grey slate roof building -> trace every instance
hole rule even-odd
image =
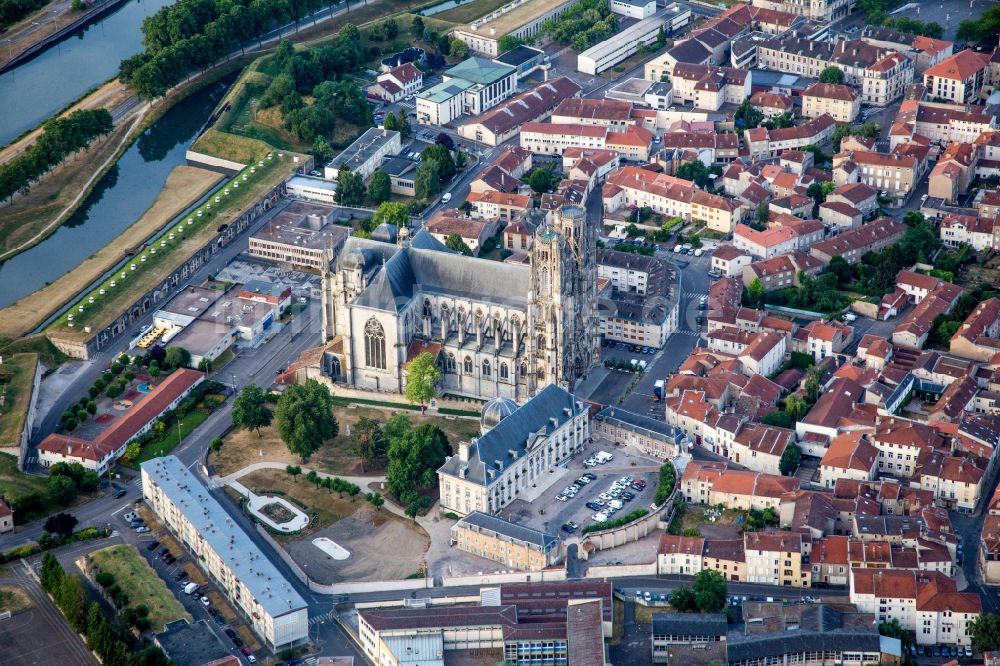
[[[531,262],[520,264],[469,257],[451,251],[423,228],[411,237],[400,228],[396,244],[349,237],[322,280],[323,343],[332,342],[331,352],[338,360],[333,380],[361,390],[401,392],[405,385],[405,366],[417,353],[432,352],[442,373],[439,392],[489,400],[501,396],[521,403],[552,382],[570,391],[600,359],[596,288],[596,235],[583,207],[565,206],[551,213],[548,224],[535,231]]]
[[[480,437],[459,445],[457,455],[450,456],[438,471],[442,506],[461,514],[477,511],[493,515],[516,497],[518,493],[582,447],[589,437],[588,410],[574,396],[558,386],[548,385],[535,396]]]

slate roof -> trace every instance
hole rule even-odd
[[[473,511],[456,524],[460,526],[465,524],[494,532],[512,539],[536,546],[543,552],[548,552],[558,541],[558,537],[532,528],[510,522],[494,516],[477,511]]]
[[[501,474],[495,473],[491,476],[487,472],[487,468],[497,472],[495,461],[499,461],[505,470],[515,459],[511,457],[511,451],[515,451],[518,459],[522,458],[535,443],[536,432],[546,436],[585,410],[577,402],[575,397],[560,387],[550,384],[488,432],[470,442],[468,462],[463,462],[458,455],[451,456],[438,471],[453,476],[459,476],[460,469],[465,467],[465,480],[486,486],[501,480]],[[480,263],[494,263],[500,265],[509,265],[484,260]],[[554,425],[550,419],[556,420]]]
[[[655,613],[653,617],[653,635],[671,635],[724,636],[727,631],[727,623],[726,616],[720,613]]]

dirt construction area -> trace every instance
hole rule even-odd
[[[296,562],[302,566],[310,578],[322,584],[329,584],[350,581],[402,580],[421,571],[425,554],[430,540],[422,530],[405,519],[390,514],[384,509],[378,511],[364,504],[354,513],[330,526],[293,541],[283,544]],[[350,553],[346,559],[336,560],[312,541],[323,537],[330,539]]]

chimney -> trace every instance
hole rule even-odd
[[[464,442],[459,445],[459,457],[462,462],[467,463],[469,458],[469,449],[470,445],[468,442]]]

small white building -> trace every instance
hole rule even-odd
[[[366,180],[379,168],[387,156],[399,154],[402,148],[400,132],[374,127],[369,129],[330,162],[324,169],[324,177],[328,180],[336,180],[340,169],[346,167]],[[313,199],[319,201],[334,203],[323,199]]]
[[[578,70],[585,73],[595,75],[608,69],[637,53],[641,47],[656,42],[661,30],[665,30],[665,19],[652,17],[644,19],[620,32],[609,39],[599,43],[578,55]]]
[[[289,197],[302,200],[330,204],[335,204],[336,188],[336,182],[316,177],[301,175],[294,175],[286,182],[286,192]]]
[[[614,13],[632,18],[641,19],[645,19],[651,17],[656,11],[656,0],[610,0],[609,7]]]

